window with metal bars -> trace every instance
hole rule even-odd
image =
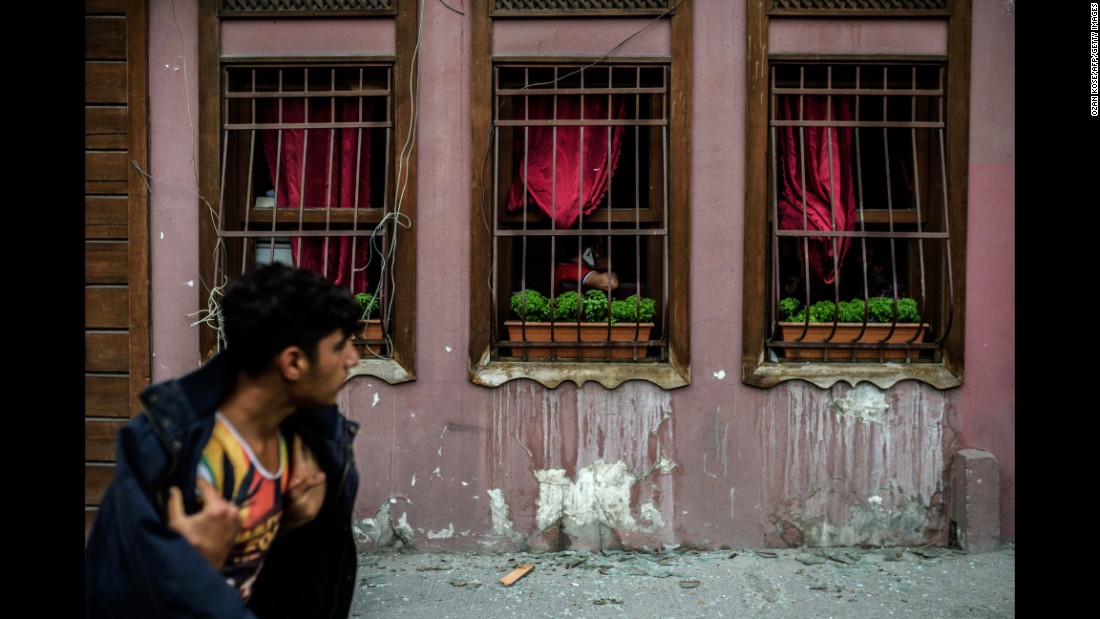
[[[767,348],[771,360],[783,363],[851,363],[858,362],[941,363],[944,342],[951,329],[957,300],[953,296],[947,180],[945,68],[942,63],[837,62],[833,63],[772,62],[769,76],[768,183],[769,277]]]
[[[393,67],[386,63],[347,63],[327,66],[287,64],[234,65],[223,67],[221,169],[222,177],[217,226],[219,242],[216,269],[217,281],[224,281],[256,264],[278,261],[313,270],[358,295],[371,295],[377,310],[365,304],[368,327],[352,341],[362,347],[364,358],[392,358],[390,333],[393,283],[393,233],[401,218],[393,203]]]
[[[582,64],[527,65],[501,63],[493,66],[493,135],[490,147],[491,166],[492,288],[493,357],[498,361],[667,362],[668,250],[668,148],[669,70],[666,64],[624,64],[589,66]]]

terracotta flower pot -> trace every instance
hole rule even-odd
[[[928,324],[903,323],[897,324],[888,340],[881,342],[891,330],[891,324],[867,323],[865,331],[863,323],[837,323],[835,333],[829,341],[835,343],[855,342],[862,343],[922,343],[929,328]],[[779,322],[779,335],[776,344],[798,341],[805,329],[806,333],[801,342],[824,342],[833,331],[834,323],[819,323]],[[835,348],[829,347],[829,359],[849,359],[853,358],[860,359],[879,359],[881,351],[871,348]],[[797,348],[777,346],[777,355],[787,358],[810,359],[819,359],[824,357],[825,348]],[[881,356],[886,359],[906,359],[907,351],[903,349],[886,349]],[[908,351],[910,359],[919,356],[919,350]]]
[[[505,325],[508,331],[510,341],[545,342],[642,341],[649,340],[654,323],[618,323],[609,327],[606,323],[563,323],[506,321]],[[578,358],[593,359],[633,359],[635,349],[639,358],[645,358],[648,347],[622,347],[604,346],[602,347],[556,347],[556,354],[558,359],[574,359]],[[550,347],[527,347],[526,352],[528,359],[539,359],[550,358],[554,349]],[[523,358],[525,349],[514,347],[511,351],[512,356]]]

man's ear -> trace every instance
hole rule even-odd
[[[300,379],[308,369],[309,361],[301,348],[297,346],[288,346],[281,351],[277,356],[275,360],[276,365],[279,372],[284,378],[291,381],[295,381]]]

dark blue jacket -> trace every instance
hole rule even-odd
[[[326,474],[326,499],[315,521],[275,538],[247,604],[184,538],[166,524],[168,488],[195,489],[197,467],[202,450],[211,435],[216,408],[230,388],[236,374],[222,353],[197,370],[183,377],[150,386],[140,394],[145,413],[125,426],[118,435],[115,475],[100,504],[85,550],[85,618],[285,618],[324,619],[347,618],[354,590],[357,555],[351,530],[352,510],[359,483],[351,444],[359,425],[343,417],[335,407],[299,410],[281,426],[287,437],[298,434],[313,451]],[[193,492],[183,492],[186,512],[198,511]]]

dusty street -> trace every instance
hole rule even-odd
[[[429,618],[598,617],[649,617],[667,619],[690,617],[759,617],[799,619],[913,617],[928,619],[1005,619],[1015,617],[1015,545],[1007,544],[1000,551],[970,554],[945,548],[803,549],[591,553],[587,552],[476,554],[393,553],[361,555],[356,594],[350,616],[356,618],[420,617]],[[500,583],[501,579],[523,563],[535,566],[509,588]]]

